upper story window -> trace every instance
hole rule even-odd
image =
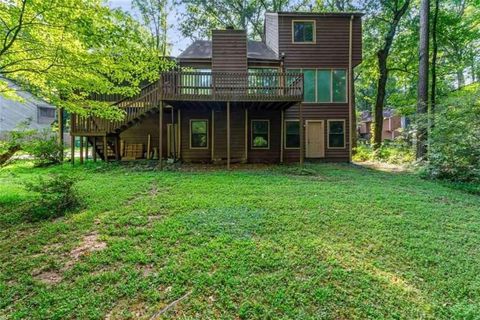
[[[293,20],[292,23],[292,42],[297,43],[315,43],[316,39],[315,38],[315,20]]]

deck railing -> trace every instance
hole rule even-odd
[[[147,112],[157,107],[160,100],[211,101],[265,101],[269,102],[282,101],[303,101],[303,77],[302,73],[242,72],[231,73],[227,72],[205,72],[172,71],[163,73],[159,80],[143,88],[139,94],[134,97],[124,98],[112,104],[125,111],[124,119],[117,121],[108,120],[93,116],[83,117],[72,113],[71,123],[72,133],[76,135],[102,135],[112,133],[127,125]]]
[[[224,100],[237,101],[301,101],[303,98],[303,77],[302,73],[280,72],[208,72],[181,71],[164,72],[160,80],[162,85],[162,95],[164,100],[216,100],[220,101]]]

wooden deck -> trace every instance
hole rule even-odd
[[[254,103],[257,108],[263,104],[267,107],[277,102],[283,105],[292,105],[303,100],[303,75],[299,73],[283,73],[211,72],[171,71],[162,73],[159,80],[143,88],[137,96],[122,99],[111,104],[125,111],[124,119],[117,121],[111,121],[93,116],[83,117],[73,113],[71,121],[71,134],[78,136],[104,136],[121,132],[139,121],[150,113],[157,112],[160,101],[194,102],[198,101],[200,106],[208,102],[233,102]],[[108,97],[96,97],[100,100],[108,102]]]

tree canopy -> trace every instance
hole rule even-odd
[[[121,10],[112,10],[99,0],[8,0],[0,2],[0,76],[17,82],[30,91],[59,107],[63,107],[70,111],[82,114],[88,113],[109,118],[118,118],[122,116],[121,110],[111,108],[106,104],[90,99],[92,94],[107,94],[132,95],[136,93],[142,83],[156,79],[160,69],[167,64],[160,59],[157,51],[147,44],[150,38],[150,33],[129,15]],[[0,79],[0,93],[12,95],[11,89]]]

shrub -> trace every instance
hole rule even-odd
[[[32,138],[37,132],[37,131],[33,129],[29,129],[30,122],[29,120],[19,123],[13,131],[7,133],[0,141],[0,166],[4,165],[14,156],[16,152],[22,150],[24,143]]]
[[[372,147],[366,144],[360,145],[355,149],[355,153],[352,160],[361,162],[366,161],[377,161],[395,164],[408,164],[413,163],[415,159],[414,150],[402,137],[393,141],[384,141],[378,150],[374,151]]]
[[[434,178],[447,179],[454,181],[470,182],[480,182],[480,84],[469,86],[456,92],[447,99],[445,99],[441,105],[437,105],[434,121],[434,126],[431,132],[430,140],[429,157],[423,172],[430,177]]]
[[[25,183],[26,190],[36,193],[34,201],[33,200],[27,212],[29,220],[37,220],[54,218],[62,216],[70,210],[77,208],[81,204],[75,188],[75,179],[69,176],[63,175],[52,175],[46,179],[42,177],[35,183]]]
[[[50,132],[46,131],[41,131],[31,138],[32,139],[24,144],[23,149],[28,153],[34,157],[35,164],[38,166],[44,166],[61,163],[62,159],[63,146],[59,145],[56,139]]]

